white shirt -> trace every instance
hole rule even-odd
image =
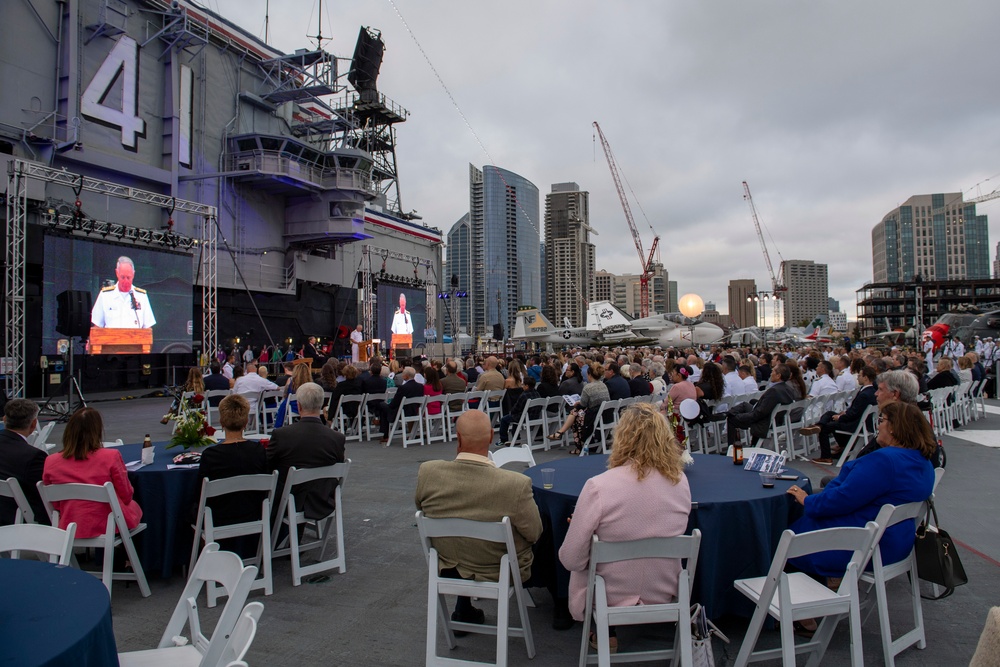
[[[724,375],[724,397],[743,395],[748,393],[747,387],[736,371],[732,371]]]
[[[699,381],[702,375],[702,371],[697,365],[689,366],[691,373],[690,377],[688,379],[691,383],[695,383]]]
[[[247,348],[243,355],[244,362],[248,364],[253,361],[254,357],[253,352],[251,348]]]
[[[399,312],[400,310],[396,308],[391,329],[392,334],[413,334],[412,312],[408,311]]]
[[[837,393],[838,391],[837,383],[828,375],[823,375],[818,377],[812,384],[810,392],[810,395],[814,397]]]
[[[250,406],[252,412],[256,409],[258,396],[260,391],[279,389],[276,384],[262,377],[256,373],[241,376],[236,380],[231,393],[236,394],[245,394]]]
[[[749,375],[745,378],[740,379],[745,384],[746,390],[744,393],[750,394],[755,393],[759,390],[756,380],[753,376]]]
[[[135,287],[129,292],[121,292],[116,283],[115,287],[107,287],[102,289],[93,307],[91,319],[93,325],[102,328],[151,328],[156,322],[145,290]],[[135,302],[131,301],[134,296]]]
[[[364,339],[362,332],[355,330],[350,333],[350,339],[354,348],[357,349],[357,347]]]
[[[839,391],[843,392],[846,391],[852,391],[858,387],[857,379],[854,375],[850,373],[848,369],[844,369],[836,378],[836,385]]]
[[[227,361],[224,365],[222,369],[222,375],[228,379],[233,380],[233,366]]]

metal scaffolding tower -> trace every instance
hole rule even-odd
[[[92,178],[20,159],[10,160],[8,171],[8,194],[6,203],[5,304],[6,321],[3,366],[0,370],[5,376],[5,387],[10,398],[23,397],[25,388],[25,261],[29,179],[72,187],[76,192],[86,191],[158,207],[174,212],[188,213],[202,219],[201,263],[200,272],[203,288],[202,346],[203,352],[213,351],[217,345],[217,211],[216,207]]]

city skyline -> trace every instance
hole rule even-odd
[[[330,51],[349,58],[359,24],[381,29],[386,46],[378,89],[411,112],[398,131],[402,208],[416,209],[427,223],[445,230],[464,212],[466,164],[498,164],[540,185],[572,181],[590,193],[591,224],[599,234],[596,268],[635,273],[641,269],[605,161],[593,139],[592,121],[599,121],[638,201],[631,204],[647,248],[652,236],[646,216],[661,238],[661,260],[682,293],[696,292],[705,300],[725,305],[728,279],[745,276],[765,290],[770,282],[742,193],[741,180],[750,182],[774,265],[794,256],[829,264],[830,292],[853,319],[856,290],[872,278],[870,231],[885,214],[915,192],[965,192],[967,198],[993,190],[1000,130],[993,121],[1000,95],[983,74],[996,55],[990,28],[1000,22],[1000,6],[971,2],[939,3],[893,1],[867,5],[811,3],[789,6],[772,3],[630,3],[626,9],[599,3],[511,3],[502,14],[480,5],[400,0],[382,4],[355,0],[324,13]],[[282,13],[271,16],[271,43],[288,52],[314,44],[304,36],[316,34],[314,0],[284,3]],[[263,15],[234,0],[210,0],[209,6],[262,35]],[[980,215],[994,212],[997,201],[977,206]],[[991,220],[991,243],[1000,237],[996,220]]]

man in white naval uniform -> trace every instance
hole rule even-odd
[[[358,324],[355,329],[350,335],[350,339],[352,343],[352,363],[359,363],[360,349],[360,343],[364,340],[362,324]]]
[[[146,291],[133,285],[135,270],[133,261],[127,257],[123,256],[118,258],[115,272],[117,280],[116,285],[103,288],[94,305],[91,318],[93,325],[102,328],[152,328],[156,323]]]
[[[392,334],[413,334],[412,314],[406,310],[406,295],[401,293],[399,300],[399,307],[394,314],[391,330]]]

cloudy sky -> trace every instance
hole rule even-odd
[[[968,198],[1000,187],[1000,88],[996,80],[1000,3],[913,0],[800,2],[763,0],[549,1],[340,0],[324,3],[323,35],[333,37],[326,50],[349,59],[361,24],[381,30],[386,47],[378,88],[412,113],[398,131],[398,158],[404,210],[416,209],[427,223],[446,231],[468,208],[468,165],[498,164],[536,183],[543,201],[552,183],[574,181],[589,192],[599,267],[622,274],[641,268],[606,163],[590,123],[598,120],[638,201],[631,206],[648,249],[652,236],[643,211],[660,237],[661,258],[682,294],[694,291],[726,312],[728,280],[749,277],[765,290],[770,283],[740,182],[749,181],[776,270],[782,257],[829,263],[830,293],[853,320],[856,289],[872,278],[870,230],[883,215],[913,194],[963,191]],[[271,44],[287,52],[308,45],[316,30],[318,0],[271,0]],[[264,0],[201,0],[250,31],[263,37]],[[991,263],[1000,234],[1000,199],[977,208],[990,216]],[[463,114],[458,111],[426,59],[430,60]]]

